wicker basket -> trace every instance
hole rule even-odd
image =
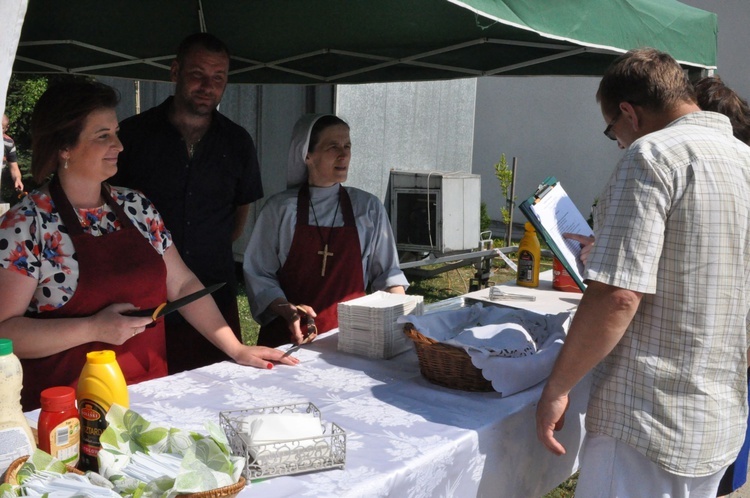
[[[237,483],[231,485],[202,492],[185,494],[177,495],[182,497],[197,498],[235,498],[242,490],[246,484],[245,478],[241,476]]]
[[[192,498],[235,498],[245,486],[247,481],[241,476],[238,482],[231,485],[202,492],[178,495],[178,496]],[[17,473],[23,464],[28,458],[28,456],[23,456],[13,461],[7,470],[4,477],[3,482],[14,485],[17,484]],[[66,468],[68,472],[82,475],[85,473],[69,465]]]
[[[494,390],[491,381],[484,378],[481,371],[473,365],[470,357],[463,349],[442,343],[421,334],[412,323],[404,323],[404,334],[414,342],[422,375],[432,383],[446,387],[467,391],[489,392]]]
[[[26,461],[28,459],[28,455],[15,459],[8,468],[5,474],[2,482],[14,485],[17,484],[17,474],[21,467]],[[66,466],[67,471],[80,475],[84,474],[79,470],[71,466],[67,465]]]

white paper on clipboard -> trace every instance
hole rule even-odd
[[[560,252],[573,270],[577,272],[578,279],[582,282],[584,269],[580,257],[581,247],[579,242],[564,238],[562,233],[573,233],[585,236],[593,236],[593,232],[580,212],[559,183],[557,183],[547,191],[545,195],[536,202],[530,205],[530,209],[545,229],[557,246]]]

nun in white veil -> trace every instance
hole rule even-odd
[[[306,340],[300,327],[300,315],[306,313],[315,318],[320,334],[337,327],[336,303],[363,295],[367,289],[403,293],[409,284],[400,269],[393,234],[382,202],[376,197],[359,189],[341,186],[347,177],[351,152],[349,125],[336,116],[321,114],[303,115],[294,126],[289,151],[287,173],[287,190],[271,197],[260,213],[244,256],[243,268],[251,311],[255,320],[262,325],[258,344],[273,346],[289,343],[301,343]]]

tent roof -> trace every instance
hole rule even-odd
[[[62,72],[154,80],[169,80],[168,69],[178,42],[187,34],[203,30],[219,36],[232,50],[231,82],[309,84],[434,80],[491,75],[601,75],[614,57],[632,48],[651,46],[668,52],[687,67],[695,69],[716,68],[717,15],[670,0],[572,0],[547,2],[520,0],[233,0],[120,0],[113,2],[78,0],[74,3],[51,0],[30,0],[14,65],[15,72]]]

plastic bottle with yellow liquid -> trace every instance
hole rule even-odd
[[[540,244],[535,230],[533,226],[530,222],[525,222],[525,232],[519,245],[518,254],[517,285],[527,287],[538,287],[539,281],[541,250]]]
[[[81,425],[81,436],[80,457],[78,465],[79,470],[87,470],[98,471],[98,461],[97,456],[101,446],[99,438],[108,425],[105,416],[114,402],[126,408],[130,405],[126,381],[117,362],[115,352],[110,350],[87,352],[87,360],[80,375],[77,390],[77,396]]]

